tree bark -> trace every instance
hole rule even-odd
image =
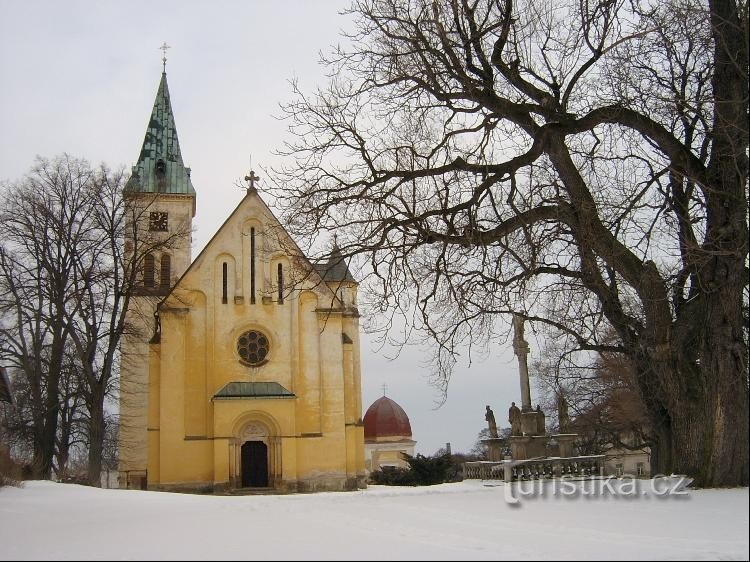
[[[741,283],[701,298],[675,324],[674,336],[669,355],[660,359],[650,354],[641,354],[638,364],[641,394],[652,421],[655,443],[652,449],[652,474],[666,474],[676,473],[690,475],[697,486],[748,486],[749,449],[747,366],[746,350],[742,339],[741,302]]]
[[[650,467],[652,476],[668,474],[675,472],[674,467],[674,459],[671,420],[666,412],[662,410],[661,414],[651,415],[651,422],[653,434],[653,443],[651,447]]]
[[[45,410],[42,430],[39,434],[40,440],[37,448],[39,457],[35,461],[36,476],[41,479],[51,479],[56,445],[59,410],[59,385],[64,349],[64,337],[63,330],[58,330],[53,336],[53,340],[51,348],[45,403]]]
[[[88,479],[89,485],[99,487],[101,486],[101,478],[103,445],[105,424],[104,413],[104,393],[102,387],[98,386],[92,394],[93,401],[89,406],[90,415],[89,438],[88,463]]]

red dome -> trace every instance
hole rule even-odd
[[[412,432],[408,416],[398,404],[385,396],[383,396],[374,402],[368,409],[364,417],[364,434],[366,439],[395,436],[408,437],[412,437]]]

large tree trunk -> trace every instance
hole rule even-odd
[[[706,383],[706,394],[704,407],[706,448],[699,459],[704,467],[700,475],[708,485],[723,486],[747,486],[750,462],[749,457],[748,407],[747,352],[743,339],[742,298],[742,283],[738,277],[745,273],[741,263],[724,264],[719,268],[728,273],[721,281],[721,286],[706,299],[702,325],[703,333],[700,361]],[[731,265],[735,266],[733,275],[730,269]]]
[[[37,472],[36,476],[41,479],[51,479],[56,446],[60,401],[59,386],[64,350],[64,335],[61,328],[53,334],[47,378],[47,385],[45,401],[45,411],[43,419],[43,429],[39,432],[40,442],[38,446],[39,457],[35,464]]]
[[[101,483],[102,459],[105,428],[104,403],[104,390],[98,383],[92,390],[92,400],[89,406],[90,413],[89,436],[88,467],[88,485],[100,487]]]
[[[674,461],[672,431],[671,421],[666,411],[662,410],[657,414],[651,416],[652,434],[653,443],[651,447],[650,467],[652,476],[663,474],[671,474],[674,470]]]
[[[733,306],[729,288],[701,298],[682,322],[677,321],[670,358],[660,362],[642,357],[638,364],[645,384],[641,384],[641,393],[651,416],[655,441],[652,451],[652,473],[657,474],[676,473],[690,475],[698,486],[748,486],[749,450],[747,360],[742,337],[741,310],[741,289],[737,288]],[[724,303],[711,302],[720,298]]]
[[[35,429],[34,457],[32,462],[33,478],[47,480],[51,479],[55,452],[59,403],[56,398],[58,385],[56,378],[50,375],[48,379],[48,385],[47,394],[44,400],[45,412],[37,422],[40,426]]]
[[[748,484],[749,451],[747,361],[742,335],[741,310],[741,284],[734,289],[726,284],[726,290],[698,297],[675,323],[668,352],[655,354],[652,346],[643,342],[641,353],[634,352],[641,395],[650,416],[654,441],[651,460],[652,475],[685,474],[693,478],[697,486],[742,486]]]
[[[72,430],[69,412],[65,408],[61,410],[59,422],[58,421],[59,437],[56,448],[57,470],[58,477],[66,475],[70,453],[70,441]],[[62,405],[65,406],[65,400]]]
[[[747,392],[732,390],[725,383],[727,377],[716,373],[712,374],[718,385],[712,381],[709,384],[709,391],[699,398],[694,398],[672,414],[672,448],[675,456],[673,471],[693,477],[697,486],[746,486],[748,482],[748,439]]]

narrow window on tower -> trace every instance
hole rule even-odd
[[[144,287],[153,288],[155,285],[155,263],[154,256],[149,253],[144,257],[143,281]]]
[[[224,261],[222,269],[222,303],[225,304],[227,303],[227,284],[228,264]]]
[[[155,166],[155,172],[157,188],[157,192],[166,192],[166,165],[165,161],[160,159],[157,162]]]
[[[284,300],[283,293],[284,295],[283,265],[280,262],[277,267],[278,285],[278,304],[283,304]]]
[[[160,271],[160,288],[164,289],[168,289],[170,287],[171,265],[171,258],[169,254],[163,254],[161,258]]]
[[[251,304],[255,304],[255,261],[256,257],[255,252],[255,228],[250,228],[250,246],[251,244],[250,253],[250,300]]]

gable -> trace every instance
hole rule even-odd
[[[200,291],[206,277],[212,275],[217,261],[222,261],[227,269],[233,269],[233,284],[251,275],[249,269],[254,267],[258,270],[255,275],[258,293],[255,298],[267,296],[269,283],[275,287],[275,266],[282,265],[286,290],[294,289],[314,291],[319,297],[321,303],[328,302],[331,309],[339,308],[342,304],[324,278],[324,273],[309,260],[263,200],[255,189],[250,189],[208,243],[175,284],[160,306],[184,291]],[[253,257],[252,252],[249,248],[255,248]],[[179,297],[174,304],[181,302]],[[233,294],[226,297],[233,298]]]

